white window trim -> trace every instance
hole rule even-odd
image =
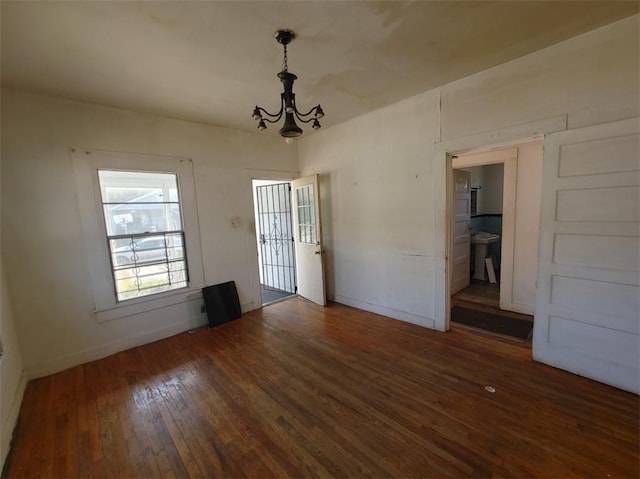
[[[81,149],[70,149],[76,182],[79,209],[85,241],[89,272],[94,301],[94,312],[98,322],[117,319],[188,301],[199,295],[204,284],[204,278],[193,167],[192,159],[130,153]],[[188,287],[125,301],[118,303],[115,294],[98,178],[98,169],[130,170],[134,171],[175,173],[178,177],[189,277]]]

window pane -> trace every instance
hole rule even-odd
[[[117,296],[120,301],[188,286],[187,285],[187,274],[185,261],[176,261],[163,264],[148,265],[131,268],[121,269],[115,272],[115,280]]]
[[[313,185],[308,185],[296,189],[296,194],[298,210],[297,210],[299,229],[299,240],[301,243],[316,244],[317,240],[316,229],[316,222]]]
[[[177,178],[176,174],[105,170],[99,170],[99,177],[102,200],[117,299],[120,301],[188,286],[188,275],[184,244]]]
[[[109,240],[109,245],[112,259],[112,263],[116,269],[119,267],[129,267],[133,265],[148,263],[163,263],[172,260],[181,259],[185,258],[183,243],[181,234],[167,234],[169,235],[149,236],[138,237],[134,236]]]
[[[133,204],[129,203],[124,203],[120,204],[108,204],[103,206],[108,236],[145,233],[152,232],[177,231],[182,230],[180,207],[177,203]]]
[[[99,170],[98,174],[100,183],[103,203],[155,203],[178,202],[177,178],[175,174],[167,173],[150,173],[129,171]]]
[[[312,225],[313,226],[309,226],[309,244],[316,244],[317,240],[316,239],[316,227]]]

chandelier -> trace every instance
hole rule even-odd
[[[284,50],[283,69],[277,75],[283,84],[284,90],[281,94],[281,104],[279,112],[275,114],[269,113],[263,108],[256,105],[252,117],[258,121],[258,130],[265,130],[267,127],[265,122],[272,123],[278,122],[284,115],[285,119],[282,127],[279,131],[280,135],[288,139],[298,137],[304,132],[296,123],[296,118],[303,123],[308,123],[313,122],[311,127],[317,131],[321,126],[318,120],[324,116],[324,112],[319,104],[306,113],[302,113],[297,109],[293,87],[294,82],[297,78],[296,75],[288,71],[287,56],[287,46],[296,35],[290,30],[279,30],[274,33],[277,42],[283,45]]]

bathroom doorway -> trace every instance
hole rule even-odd
[[[453,155],[451,161],[450,209],[451,213],[450,241],[451,321],[455,324],[461,308],[473,310],[472,316],[481,316],[477,312],[492,314],[507,318],[508,328],[520,320],[524,321],[524,339],[528,338],[535,308],[535,284],[537,273],[537,246],[539,235],[539,212],[541,197],[542,157],[542,139],[532,140],[490,149],[470,151]],[[468,198],[467,220],[463,222],[464,216],[465,198]],[[462,267],[465,256],[467,267]],[[463,178],[469,178],[466,186]]]
[[[466,228],[469,234],[469,243],[464,243],[469,260],[465,262],[465,273],[467,280],[467,286],[457,291],[455,287],[452,291],[457,297],[492,306],[500,307],[501,251],[502,239],[504,173],[504,163],[494,163],[454,169],[457,176],[461,172],[466,172],[465,177],[469,177],[469,214]]]

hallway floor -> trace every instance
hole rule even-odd
[[[458,305],[471,309],[488,313],[492,313],[517,319],[529,321],[533,321],[533,316],[513,312],[500,309],[499,303],[500,292],[498,284],[492,284],[487,281],[472,280],[469,286],[451,297],[451,308]],[[502,335],[495,333],[452,322],[456,327],[468,328],[495,336],[517,341],[531,342],[531,339],[524,340]]]
[[[492,284],[487,281],[472,279],[469,286],[452,296],[452,300],[454,299],[469,302],[478,303],[499,308],[500,289],[498,284]]]

